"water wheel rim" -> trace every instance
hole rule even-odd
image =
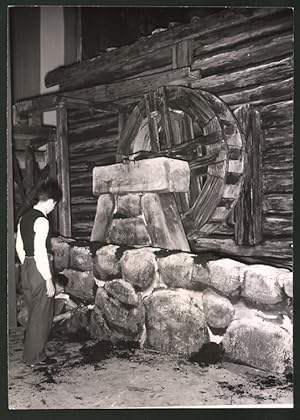
[[[243,181],[245,157],[244,150],[244,138],[237,121],[227,104],[215,95],[207,91],[193,89],[181,86],[165,86],[147,94],[134,108],[128,120],[118,146],[117,155],[119,161],[121,155],[130,155],[142,150],[159,153],[171,150],[168,145],[161,150],[157,150],[157,147],[161,149],[162,144],[157,145],[153,139],[153,120],[157,123],[156,143],[162,142],[163,136],[167,137],[166,132],[159,138],[161,131],[168,131],[167,123],[161,121],[166,119],[164,112],[170,117],[170,112],[184,112],[192,121],[194,137],[191,141],[201,132],[203,142],[208,141],[204,148],[209,155],[216,155],[215,163],[208,163],[204,185],[197,198],[187,210],[181,213],[184,227],[190,240],[195,236],[207,236],[219,227],[226,219],[234,207],[239,197]],[[189,161],[191,172],[191,182],[203,175],[195,175],[195,160],[184,159]],[[166,103],[160,105],[157,98],[164,98]],[[172,137],[174,142],[174,133],[167,134]],[[202,163],[204,158],[199,156]],[[165,143],[169,141],[164,139]]]

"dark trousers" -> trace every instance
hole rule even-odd
[[[44,350],[52,325],[54,305],[54,299],[47,296],[46,291],[46,282],[40,273],[37,269],[35,261],[33,257],[26,257],[23,266],[22,264],[21,277],[25,304],[28,310],[28,320],[26,328],[23,357],[23,362],[30,364],[35,364],[45,359],[46,357]]]

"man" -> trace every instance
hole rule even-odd
[[[56,360],[46,357],[45,350],[46,343],[50,332],[53,318],[53,311],[55,288],[52,279],[52,262],[48,215],[55,207],[62,197],[62,193],[56,181],[48,180],[41,187],[38,197],[38,202],[20,218],[17,230],[16,247],[17,253],[21,263],[21,279],[24,296],[24,300],[28,310],[28,321],[26,327],[24,346],[23,361],[32,367],[41,364],[54,363]]]

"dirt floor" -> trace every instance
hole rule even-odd
[[[252,368],[226,362],[208,366],[201,366],[197,363],[192,363],[178,356],[162,355],[152,351],[143,351],[139,349],[117,349],[100,347],[93,341],[79,343],[62,340],[51,340],[47,345],[48,352],[58,360],[55,365],[33,369],[22,363],[22,346],[23,328],[18,328],[10,332],[8,385],[9,409],[81,409],[147,407],[207,407],[213,405],[257,405],[261,406],[283,404],[290,407],[293,402],[293,391],[292,384],[287,378],[264,373]]]

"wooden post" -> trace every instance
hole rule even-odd
[[[55,179],[57,179],[57,170],[56,163],[57,159],[56,154],[56,150],[55,139],[50,139],[46,146],[47,154],[47,163],[49,166],[49,174],[50,178]],[[49,218],[51,226],[51,230],[56,232],[58,229],[58,211],[56,207],[51,213],[49,216]]]
[[[9,65],[7,74],[8,79],[7,90],[8,105],[7,126],[8,130],[7,143],[7,216],[7,250],[8,254],[7,259],[7,280],[8,302],[8,324],[9,328],[15,328],[17,325],[16,293],[15,257],[14,221],[14,209],[13,186],[13,170],[12,147],[12,131],[11,100],[10,70],[10,62]],[[3,323],[1,321],[0,325],[4,327]],[[8,58],[10,55],[9,50],[8,52]]]
[[[32,188],[34,184],[34,153],[32,147],[28,145],[25,152],[25,167],[26,177],[25,175],[26,182],[26,186],[25,190],[27,195]]]
[[[261,168],[261,151],[262,137],[259,112],[255,110],[249,105],[245,105],[235,110],[234,113],[238,120],[245,137],[246,149],[246,169],[243,188],[240,198],[235,209],[235,240],[238,245],[256,245],[262,242],[262,191]]]
[[[67,111],[66,107],[62,103],[56,108],[57,120],[57,171],[58,181],[62,189],[62,199],[59,205],[59,230],[62,235],[71,237],[71,218],[70,195],[69,170],[68,136],[67,123]]]

